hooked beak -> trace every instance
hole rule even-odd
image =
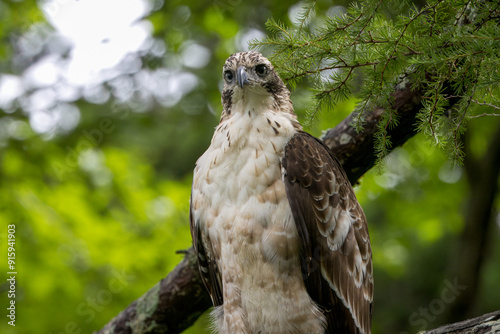
[[[237,82],[241,89],[244,85],[249,83],[248,76],[248,75],[244,66],[240,66],[237,70]]]

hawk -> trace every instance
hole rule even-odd
[[[190,227],[202,279],[215,307],[212,313],[217,331],[222,334],[244,333],[248,334],[295,333],[319,334],[332,333],[370,333],[373,286],[371,249],[365,215],[342,168],[330,150],[319,140],[303,131],[294,113],[289,91],[268,60],[259,53],[251,51],[233,54],[226,60],[223,70],[224,87],[222,93],[223,110],[209,147],[198,160],[195,167],[190,204]]]

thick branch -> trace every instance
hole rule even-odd
[[[351,183],[355,184],[360,177],[371,168],[373,167],[377,159],[376,153],[374,150],[374,135],[378,129],[378,124],[384,112],[383,108],[376,108],[372,111],[366,112],[364,116],[365,126],[359,134],[353,126],[357,114],[353,113],[346,118],[334,128],[329,130],[322,139],[332,150],[342,165]],[[410,138],[416,134],[416,116],[421,107],[421,96],[419,92],[415,92],[410,89],[410,84],[406,88],[396,90],[393,95],[394,102],[392,108],[396,111],[399,116],[399,124],[392,129],[388,129],[387,135],[391,137],[392,145],[391,149],[402,145]]]
[[[471,319],[470,319],[456,323],[450,324],[428,331],[421,333],[424,334],[460,334],[483,333],[500,333],[500,310]]]
[[[200,314],[209,308],[211,304],[208,294],[203,287],[199,275],[194,254],[192,248],[186,255],[185,259],[164,279],[139,299],[131,304],[97,333],[101,334],[116,333],[122,334],[137,333],[179,333],[193,324]],[[352,124],[355,114],[351,115],[334,128],[328,131],[324,138],[325,142],[332,150],[342,164],[350,181],[354,184],[362,175],[374,165],[376,158],[373,148],[373,135],[377,130],[377,125],[384,111],[380,108],[366,113],[365,117],[366,121],[363,131],[357,133]],[[394,147],[401,145],[416,133],[414,126],[416,122],[416,116],[421,106],[420,94],[412,91],[408,88],[395,91],[393,108],[400,114],[400,124],[389,132]]]

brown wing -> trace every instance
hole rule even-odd
[[[218,306],[223,304],[222,283],[221,276],[216,264],[216,261],[214,257],[208,233],[202,233],[199,222],[193,217],[193,209],[191,203],[190,212],[190,226],[194,249],[196,250],[198,266],[202,280],[211,297],[214,306]]]
[[[371,314],[373,291],[373,280],[371,250],[367,225],[365,215],[356,198],[353,190],[341,166],[328,148],[319,140],[304,132],[299,132],[287,144],[282,164],[287,195],[302,244],[301,262],[304,279],[308,292],[315,302],[324,309],[328,324],[327,333],[362,333],[367,334],[371,332]]]

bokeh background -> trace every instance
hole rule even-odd
[[[0,1],[0,263],[7,268],[7,225],[16,224],[16,327],[9,326],[5,315],[8,304],[6,280],[0,286],[0,333],[90,333],[97,330],[166,275],[183,258],[175,252],[191,247],[188,213],[192,171],[195,161],[207,147],[220,114],[221,68],[227,56],[237,51],[248,50],[248,42],[266,36],[265,22],[271,17],[290,25],[296,24],[302,2],[223,0],[208,1],[118,0],[85,0]],[[355,191],[367,215],[371,234],[375,274],[374,333],[411,333],[500,308],[500,233],[499,198],[495,195],[485,218],[468,222],[467,214],[482,191],[476,185],[489,156],[500,148],[491,145],[491,139],[500,129],[498,120],[479,118],[470,123],[467,137],[465,166],[454,166],[445,154],[419,134],[362,178]],[[316,135],[335,125],[353,110],[356,100],[350,99],[323,113],[307,130]],[[312,97],[306,81],[292,92],[294,105],[302,122]],[[319,1],[316,6],[317,17],[342,14],[349,1]],[[185,333],[209,333],[206,315]],[[470,263],[460,256],[466,248],[479,253],[481,261]],[[486,183],[498,184],[498,174]]]

